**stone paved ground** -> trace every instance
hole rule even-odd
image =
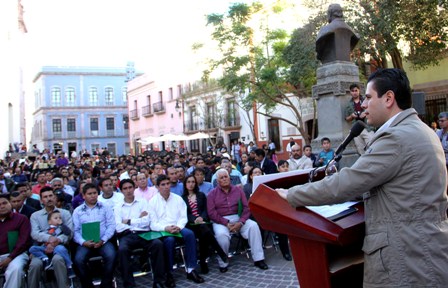
[[[202,284],[198,284],[186,279],[184,268],[179,268],[175,270],[174,275],[177,287],[230,287],[235,288],[246,287],[287,288],[292,287],[297,288],[299,286],[294,266],[292,261],[285,261],[280,252],[268,247],[265,251],[266,262],[269,266],[269,270],[261,270],[253,266],[253,260],[246,258],[245,254],[233,256],[230,260],[229,272],[225,273],[220,273],[215,259],[209,263],[210,272],[206,275],[202,275],[206,282]],[[152,287],[152,280],[150,275],[136,277],[137,287]],[[118,281],[118,287],[122,287],[120,281]]]

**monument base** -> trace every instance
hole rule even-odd
[[[315,154],[322,150],[321,144],[321,140],[324,136],[330,139],[332,148],[335,149],[339,146],[348,134],[352,125],[345,120],[345,109],[351,97],[349,88],[351,84],[356,83],[359,85],[359,68],[351,62],[343,61],[334,61],[318,67],[317,72],[317,84],[313,86],[312,95],[317,100],[318,118],[318,128],[319,134],[317,138],[312,141],[312,147]],[[350,143],[347,147],[339,164],[340,168],[350,166],[359,158],[354,143]]]

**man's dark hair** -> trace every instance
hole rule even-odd
[[[22,195],[21,193],[17,191],[12,191],[14,192],[10,193],[10,197],[18,197]]]
[[[46,186],[44,187],[42,187],[40,191],[40,195],[42,195],[42,193],[47,192],[49,191],[54,192],[54,189],[52,187]]]
[[[377,93],[379,99],[389,90],[394,92],[396,102],[399,108],[403,110],[407,109],[412,107],[412,98],[410,84],[409,80],[405,72],[399,69],[393,68],[387,69],[379,69],[371,74],[368,79],[367,83],[372,82],[372,87]]]
[[[195,168],[194,172],[193,170],[193,175],[196,175],[196,173],[201,173],[205,175],[205,170],[202,168]]]
[[[170,179],[166,176],[168,175],[163,174],[161,175],[159,175],[156,180],[156,185],[159,186],[161,182],[165,180],[169,180]]]
[[[324,141],[327,141],[331,143],[331,141],[328,137],[324,137],[321,139],[321,143],[322,145]]]
[[[119,186],[120,190],[122,190],[122,188],[125,183],[130,183],[135,189],[135,185],[134,181],[133,181],[130,179],[124,179],[120,181]]]
[[[260,156],[266,157],[264,156],[266,156],[265,152],[262,148],[258,148],[254,151],[255,155]]]
[[[359,85],[355,83],[354,83],[349,86],[349,90],[351,90],[355,88],[356,88],[360,89]]]
[[[105,178],[100,178],[98,184],[99,187],[103,187],[103,183],[108,180],[112,180],[108,177],[103,177]]]
[[[15,184],[14,189],[17,190],[19,189],[17,188],[23,187],[27,187],[27,183],[23,182]]]
[[[85,194],[86,193],[88,189],[92,189],[92,188],[96,190],[98,194],[98,189],[96,185],[92,183],[87,183],[83,186],[82,193],[84,196]],[[106,178],[104,179],[108,179],[110,178]]]
[[[308,144],[304,146],[303,149],[304,151],[305,149],[306,148],[310,148],[312,151],[312,149],[311,145]]]

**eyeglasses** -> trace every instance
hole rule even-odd
[[[438,122],[443,122],[448,121],[447,119],[441,119],[443,120],[438,120]]]

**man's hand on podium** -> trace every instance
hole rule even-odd
[[[276,189],[275,189],[281,198],[283,198],[283,199],[287,200],[288,189],[278,188]]]

